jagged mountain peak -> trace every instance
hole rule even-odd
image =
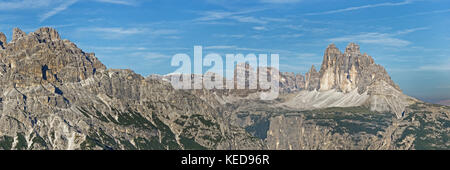
[[[312,73],[317,72],[317,70],[315,66],[313,65],[312,65],[309,72]]]
[[[74,44],[68,40],[61,40],[59,34],[54,28],[44,27],[38,29],[34,32],[27,34],[18,28],[14,28],[13,33],[13,38],[11,42],[2,47],[5,49],[0,51],[0,58],[3,65],[2,73],[3,79],[10,79],[12,83],[18,86],[27,86],[40,84],[42,80],[52,83],[61,84],[59,83],[74,82],[84,80],[93,75],[98,71],[107,69],[92,53],[85,53]]]
[[[361,54],[360,51],[360,46],[355,43],[351,42],[351,44],[350,42],[346,48],[345,54],[350,54],[354,55],[357,54],[355,55]]]
[[[13,31],[13,37],[11,42],[15,42],[22,38],[27,37],[31,37],[35,38],[41,42],[54,41],[61,40],[61,38],[57,30],[53,28],[49,27],[41,27],[35,31],[28,34],[27,34],[19,28],[14,28]]]
[[[26,36],[26,33],[20,29],[18,28],[14,28],[13,31],[13,36],[12,41],[15,41],[21,38]]]
[[[328,45],[327,49],[338,49],[336,45],[333,43],[332,43]]]
[[[325,71],[317,72],[314,64],[304,78],[301,74],[286,73],[282,78],[283,88],[287,88],[286,92],[293,92],[297,89],[303,89],[294,95],[288,94],[279,100],[269,101],[252,100],[253,94],[214,91],[176,90],[167,82],[150,77],[146,79],[130,70],[108,69],[99,62],[93,53],[85,53],[68,40],[61,40],[57,31],[50,28],[42,28],[27,35],[18,29],[14,31],[15,39],[10,43],[6,43],[6,36],[0,38],[5,44],[0,54],[0,149],[145,149],[337,149],[381,149],[414,148],[418,144],[424,144],[423,139],[436,141],[436,133],[449,134],[442,122],[448,121],[448,112],[435,107],[432,114],[425,114],[425,109],[418,112],[416,108],[422,109],[423,104],[405,109],[409,99],[390,84],[385,69],[373,62],[367,54],[344,56],[334,45],[330,45],[327,51],[337,56],[328,58]],[[369,87],[364,93],[360,94],[355,90],[347,93],[335,90],[343,88],[336,83],[330,91],[323,91],[322,80],[325,76],[330,79],[336,78],[336,82],[356,83],[357,90]],[[373,114],[368,109],[381,112],[391,111],[404,120],[409,119],[411,123],[400,120],[392,121],[392,114]],[[270,67],[270,76],[277,76],[278,70]],[[448,148],[444,139],[438,147]],[[424,121],[428,127],[422,127]],[[416,137],[419,142],[413,144]],[[441,121],[432,124],[433,120]],[[425,133],[420,129],[428,129]]]
[[[341,54],[340,50],[338,49],[334,43],[332,44],[331,44],[326,48],[325,52],[325,56],[336,56]]]
[[[130,70],[116,69],[107,69],[92,53],[85,53],[69,40],[61,40],[57,31],[51,28],[41,28],[34,32],[26,34],[18,28],[13,30],[14,38],[0,53],[0,149],[5,147],[3,139],[8,138],[8,149],[172,149],[209,148],[213,149],[238,148],[262,148],[262,141],[257,141],[250,139],[244,129],[234,129],[221,119],[217,110],[205,101],[188,91],[178,91],[172,88],[169,83],[163,82],[158,80],[146,79]],[[228,138],[229,134],[238,135],[238,143],[221,140]]]
[[[7,40],[6,35],[2,32],[0,32],[0,49],[2,49],[6,46],[7,42]]]
[[[51,41],[61,40],[59,33],[54,29],[49,27],[43,27],[39,29],[34,32],[34,34],[36,34],[41,40],[46,39],[53,40]]]
[[[344,53],[340,52],[334,44],[329,45],[325,51],[322,64],[319,73],[320,83],[317,89],[324,91],[334,89],[344,92],[349,92],[357,88],[360,94],[367,91],[367,87],[375,81],[383,80],[392,86],[400,90],[396,84],[391,79],[387,72],[382,66],[375,64],[374,59],[365,53],[361,56],[360,47],[357,43],[349,43]]]
[[[299,91],[304,90],[299,97],[300,101],[313,101],[317,100],[318,103],[307,103],[302,106],[296,99],[292,106],[296,107],[304,106],[329,107],[342,107],[368,105],[372,110],[381,112],[390,111],[401,117],[404,109],[408,104],[409,97],[403,94],[398,85],[396,85],[387,72],[384,67],[375,63],[373,58],[365,53],[361,56],[360,46],[354,43],[350,43],[343,54],[334,44],[330,44],[325,50],[322,64],[319,73],[313,65],[302,81],[304,81],[304,89],[299,89]],[[281,87],[286,88],[291,87],[283,84]],[[340,95],[342,97],[333,98]]]

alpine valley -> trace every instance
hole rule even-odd
[[[326,48],[320,70],[313,66],[307,74],[282,73],[272,68],[270,76],[279,76],[281,93],[278,99],[271,101],[259,100],[260,90],[175,90],[169,82],[172,75],[152,75],[145,77],[135,73],[131,70],[109,69],[99,61],[93,53],[86,53],[69,40],[61,39],[57,31],[51,28],[42,28],[28,34],[17,28],[13,30],[13,39],[9,42],[4,34],[0,32],[0,149],[25,150],[176,150],[188,149],[227,150],[256,149],[287,150],[379,150],[450,149],[450,107],[446,106],[426,103],[404,94],[382,66],[378,65],[370,55],[360,52],[360,46],[351,42],[342,53],[333,43]],[[236,67],[247,72],[256,71],[244,64],[245,67]]]

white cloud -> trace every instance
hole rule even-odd
[[[6,2],[4,1],[0,1],[0,10],[9,10],[26,9],[41,8],[50,6],[55,2],[59,2],[61,1],[49,0],[13,0],[11,1]]]
[[[390,2],[375,4],[360,6],[346,8],[334,10],[322,12],[314,13],[309,13],[306,15],[324,15],[338,13],[346,12],[350,11],[359,10],[363,9],[380,7],[393,6],[398,6],[410,4],[414,1],[410,0],[405,0],[407,1],[397,2]]]
[[[135,52],[142,52],[139,54],[144,54],[144,52],[149,51],[165,51],[169,53],[174,53],[174,51],[184,51],[189,50],[192,48],[174,47],[163,47],[157,46],[157,47],[149,45],[135,46],[126,46],[120,45],[122,46],[89,46],[89,49],[93,49],[95,51],[107,52],[111,52],[115,53],[119,51],[129,51],[130,53]]]
[[[403,30],[397,32],[396,35],[399,35],[412,33],[417,31],[426,30],[430,28],[428,27],[418,27],[420,28],[415,28]]]
[[[51,17],[65,10],[70,6],[77,2],[79,0],[69,0],[61,4],[55,8],[54,8],[50,11],[41,16],[40,21],[42,22]]]
[[[202,49],[209,50],[228,50],[245,51],[262,52],[267,52],[272,51],[274,50],[266,49],[258,49],[254,48],[240,47],[232,45],[219,45],[215,46],[207,46]]]
[[[142,57],[146,59],[154,60],[165,59],[170,59],[172,56],[156,52],[135,52],[137,53],[133,53],[130,55],[138,57]]]
[[[0,10],[7,10],[28,9],[34,9],[50,7],[59,6],[62,4],[66,4],[74,0],[0,0]],[[98,2],[105,3],[109,3],[121,5],[135,5],[138,3],[134,0],[92,0]]]
[[[261,0],[261,2],[266,3],[282,4],[291,3],[297,3],[301,1],[302,0]]]
[[[210,46],[204,47],[205,50],[218,49],[235,49],[238,47],[236,46],[231,46],[223,45],[220,45],[216,46]]]
[[[209,22],[223,20],[231,20],[243,23],[265,24],[272,22],[285,22],[290,20],[283,18],[279,18],[261,17],[249,16],[251,12],[252,13],[259,12],[265,10],[267,10],[263,8],[258,8],[260,9],[252,9],[239,11],[235,12],[225,11],[205,11],[199,12],[197,13],[203,16],[193,20],[196,21],[203,21],[201,22],[207,21]]]
[[[46,11],[45,13],[39,16],[39,20],[42,22],[51,17],[58,14],[59,13],[66,10],[72,5],[76,3],[81,0],[18,0],[4,1],[0,0],[0,10],[18,10],[37,9],[45,11]],[[104,3],[109,3],[121,5],[128,5],[133,6],[137,4],[136,1],[132,0],[92,0],[94,1]]]
[[[123,38],[124,36],[143,35],[149,36],[149,38],[156,37],[161,37],[169,39],[178,39],[182,38],[178,36],[174,36],[179,33],[181,33],[177,30],[173,29],[153,29],[142,27],[135,27],[131,28],[121,27],[92,27],[88,28],[79,28],[78,31],[81,32],[94,32],[106,39],[114,39]]]
[[[420,71],[450,71],[450,63],[445,63],[447,64],[441,64],[431,65],[427,65],[421,66],[417,69]]]
[[[212,36],[220,38],[244,38],[245,36],[246,35],[240,34],[229,34],[231,35],[227,34],[215,34]]]
[[[95,27],[91,28],[83,28],[80,30],[85,31],[98,32],[111,34],[126,35],[142,34],[161,35],[170,35],[179,33],[179,31],[174,29],[157,29],[153,30],[145,28],[132,28],[114,27]]]
[[[298,54],[294,57],[301,59],[311,58],[321,56],[314,53],[300,53]]]
[[[90,46],[90,48],[94,49],[96,51],[115,51],[113,52],[120,51],[136,51],[149,50],[145,47],[138,47],[122,46],[96,46],[98,47],[94,46]]]
[[[318,33],[323,34],[323,33],[331,31],[329,29],[329,28],[320,27],[318,28],[309,27],[309,28],[302,25],[294,25],[290,24],[285,26],[283,27],[285,27],[292,30],[298,31],[302,31],[314,33]]]
[[[235,53],[234,52],[244,51],[256,53],[257,52],[264,54],[265,53],[292,53],[292,52],[284,50],[263,48],[255,48],[241,47],[233,45],[217,45],[215,46],[206,46],[202,48],[205,50],[222,50],[224,51],[229,50],[233,50],[229,52]]]
[[[122,5],[135,6],[137,3],[135,1],[131,0],[95,0],[95,1],[104,3],[108,3]]]
[[[161,29],[157,30],[149,31],[147,32],[153,35],[167,35],[178,34],[179,32],[178,30],[172,29]]]
[[[236,15],[250,13],[255,11],[253,10],[245,10],[247,11],[234,12],[216,11],[211,11],[201,12],[200,14],[204,15],[202,17],[195,19],[198,21],[211,21],[225,19]]]
[[[288,65],[290,64],[281,64],[280,63],[279,68],[282,72],[285,71],[289,70],[290,71],[301,72],[305,72],[310,71],[308,70],[312,67],[310,65],[302,64]]]
[[[89,28],[85,30],[96,32],[108,33],[113,34],[126,35],[130,35],[142,33],[146,31],[145,29],[135,28],[130,28],[112,27],[97,27],[93,28]]]
[[[298,38],[304,35],[302,34],[297,34],[299,33],[295,34],[283,34],[278,37],[283,38]]]
[[[356,42],[370,44],[376,44],[380,45],[393,46],[400,47],[409,45],[411,42],[392,37],[392,35],[383,33],[371,32],[373,33],[364,33],[356,35],[353,35],[335,38],[329,39],[329,41],[334,42]]]
[[[434,14],[439,14],[446,13],[450,12],[450,9],[446,9],[442,10],[437,10],[424,12],[420,12],[412,14],[400,16],[396,17],[398,18],[406,17],[417,16],[425,15]]]
[[[285,18],[281,18],[267,17],[261,17],[261,19],[266,21],[273,22],[288,22],[292,20]]]
[[[370,44],[374,44],[387,46],[398,47],[402,47],[407,46],[411,44],[411,42],[397,38],[396,37],[396,36],[408,34],[419,31],[430,29],[427,27],[418,27],[420,28],[415,28],[403,30],[398,31],[394,33],[381,33],[375,32],[363,33],[359,34],[340,37],[329,39],[329,41],[334,42],[356,42]]]
[[[254,26],[256,27],[251,28],[255,30],[262,31],[267,30],[267,28],[263,26]]]
[[[265,24],[268,22],[251,16],[232,16],[231,18],[239,22],[246,23],[252,23],[261,24]]]

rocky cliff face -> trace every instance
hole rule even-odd
[[[7,38],[4,33],[1,33],[0,31],[0,50],[3,50],[7,44]]]
[[[305,75],[305,89],[309,91],[318,90],[319,88],[320,79],[320,75],[317,71],[314,65],[313,64],[309,71]]]
[[[179,91],[172,88],[169,83],[157,79],[145,78],[129,70],[108,69],[97,59],[93,53],[85,53],[70,41],[61,39],[59,35],[53,28],[42,28],[34,32],[27,34],[16,28],[13,32],[12,42],[7,43],[1,35],[2,48],[0,54],[0,148],[5,149],[245,149],[260,149],[264,148],[262,141],[254,138],[243,129],[233,126],[222,120],[221,115],[225,113],[188,91]]]
[[[172,76],[152,76],[145,78],[130,70],[108,69],[91,53],[85,53],[69,40],[63,40],[53,28],[41,28],[34,32],[27,34],[19,29],[13,29],[13,39],[8,43],[4,34],[0,32],[0,149],[448,149],[450,145],[448,140],[450,115],[449,107],[427,104],[403,95],[399,88],[395,85],[381,66],[376,65],[371,57],[360,53],[357,45],[351,43],[343,55],[332,45],[326,50],[323,65],[319,72],[313,67],[306,75],[287,73],[280,73],[275,69],[268,69],[269,76],[280,76],[280,85],[282,93],[278,99],[270,101],[261,101],[257,93],[264,92],[258,89],[254,90],[175,90],[166,80]],[[250,72],[244,64],[243,71],[246,78]]]
[[[290,72],[286,72],[284,73],[280,73],[280,86],[281,92],[287,93],[291,93],[301,91],[299,90],[305,89],[305,76],[299,73],[297,74]]]
[[[73,83],[81,81],[93,76],[98,71],[107,69],[92,53],[85,53],[74,44],[67,40],[61,40],[59,35],[54,29],[48,28],[42,28],[27,35],[17,27],[13,32],[13,40],[7,44],[0,55],[2,67],[1,73],[2,79],[2,85],[18,87],[24,87],[38,85],[43,82],[55,84]]]
[[[383,81],[387,83],[391,86],[400,91],[400,88],[391,79],[387,72],[382,66],[375,64],[373,58],[365,53],[361,54],[359,45],[352,43],[350,43],[343,54],[334,44],[329,45],[325,51],[322,64],[319,73],[313,65],[310,70],[305,74],[305,89],[310,91],[314,90],[325,91],[334,89],[340,92],[348,93],[358,88],[358,92],[361,94],[367,91],[369,86],[375,82]]]
[[[257,91],[241,96],[230,93],[223,95],[211,94],[230,110],[227,120],[233,124],[243,127],[254,136],[263,139],[268,149],[306,149],[310,150],[325,149],[448,149],[450,144],[447,140],[449,132],[448,124],[450,111],[448,107],[426,104],[403,94],[399,87],[395,84],[382,66],[375,64],[373,58],[366,54],[361,54],[358,44],[350,43],[343,54],[334,44],[330,45],[325,51],[323,63],[319,71],[313,66],[305,75],[290,73],[275,73],[271,75],[280,75],[280,83],[281,93],[279,99],[272,101],[261,101],[256,97]]]
[[[333,107],[365,106],[374,111],[383,112],[392,112],[400,118],[406,106],[410,104],[413,99],[403,94],[399,87],[392,80],[386,71],[383,67],[375,63],[373,58],[365,53],[361,55],[360,48],[357,44],[350,43],[343,54],[334,44],[329,45],[325,51],[320,71],[317,71],[313,64],[310,70],[305,75],[303,80],[301,76],[296,80],[299,85],[295,85],[289,81],[284,82],[280,82],[282,90],[292,92],[307,91],[305,92],[300,92],[298,96],[287,102],[285,106],[290,106],[299,109],[305,109]],[[285,74],[281,73],[287,80],[294,79],[293,74]]]
[[[363,93],[367,91],[368,87],[375,82],[384,81],[398,90],[400,90],[398,86],[393,82],[387,72],[382,66],[375,64],[375,63],[372,57],[365,54],[361,54],[359,46],[353,43],[350,43],[343,54],[339,50],[334,44],[329,45],[325,52],[322,65],[320,71],[320,79],[319,90],[324,91],[332,89],[336,89],[343,92],[349,92],[355,89],[358,89],[359,93]]]

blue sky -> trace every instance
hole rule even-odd
[[[328,44],[335,43],[342,51],[350,41],[361,45],[361,51],[373,56],[376,62],[384,66],[406,94],[429,101],[450,99],[450,33],[450,0],[397,0],[393,1],[377,0],[244,0],[70,0],[0,0],[0,31],[6,33],[10,39],[12,28],[18,27],[27,32],[31,32],[42,26],[50,26],[56,28],[64,38],[73,41],[86,52],[95,52],[97,57],[110,68],[128,68],[144,75],[155,73],[166,74],[177,69],[170,66],[171,57],[177,53],[193,53],[193,45],[202,45],[205,53],[214,52],[222,54],[231,53],[280,53],[280,70],[284,71],[305,73],[314,64],[319,69],[323,57],[323,53]]]

